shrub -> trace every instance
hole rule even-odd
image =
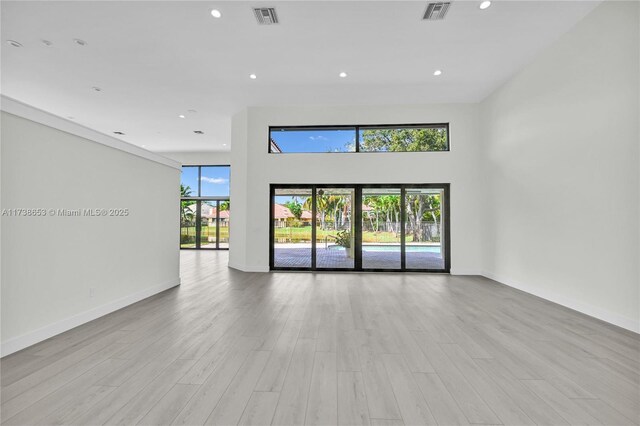
[[[345,248],[350,248],[351,244],[351,235],[350,231],[344,230],[343,231],[339,231],[336,235],[336,244]]]
[[[196,239],[194,235],[186,235],[182,234],[180,240],[181,244],[195,244]]]

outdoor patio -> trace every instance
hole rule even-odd
[[[281,248],[275,247],[274,252],[275,267],[304,268],[311,267],[311,247],[293,248]],[[382,251],[365,251],[363,253],[363,269],[400,269],[400,252]],[[317,248],[317,268],[354,268],[354,260],[346,256],[345,252],[341,250]],[[406,252],[406,269],[444,269],[444,261],[439,253],[425,252]]]

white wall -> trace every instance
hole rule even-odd
[[[130,212],[126,217],[55,217],[48,213],[46,217],[2,217],[1,267],[1,327],[2,355],[10,353],[166,289],[179,284],[179,165],[131,146],[132,154],[3,111],[1,117],[1,209],[32,208],[61,209],[96,208],[128,208]],[[47,120],[83,132],[91,131],[42,112],[33,110]],[[116,146],[121,142],[95,132],[96,139],[111,140]],[[18,109],[29,109],[23,105]]]
[[[179,162],[183,165],[229,165],[231,161],[231,151],[167,151],[165,152],[158,152],[163,156]]]
[[[253,271],[268,271],[269,223],[269,183],[451,183],[451,267],[454,274],[477,273],[481,272],[480,253],[480,222],[482,189],[479,185],[479,137],[477,105],[455,104],[430,106],[332,107],[270,107],[251,108],[233,118],[231,195],[233,199],[231,228],[230,265],[239,269]],[[451,152],[413,153],[384,153],[268,154],[268,125],[310,125],[432,123],[450,122]]]
[[[639,61],[638,2],[605,2],[482,104],[484,187],[488,190],[483,253],[485,274],[500,281],[630,329],[639,331],[639,192]]]
[[[251,172],[248,167],[247,118],[247,112],[243,111],[233,116],[231,130],[231,141],[238,141],[237,145],[232,143],[231,156],[230,187],[230,198],[234,199],[230,207],[229,254],[229,265],[239,270],[248,270],[247,263],[248,248],[252,242],[247,240],[248,233],[247,228],[249,219],[248,212],[248,195],[253,192],[248,186],[251,181],[249,176]],[[264,225],[268,221],[268,214],[266,222],[262,216],[257,223]],[[264,270],[264,268],[254,268],[254,270]]]

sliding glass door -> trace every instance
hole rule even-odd
[[[306,269],[312,267],[312,209],[313,191],[311,187],[285,187],[272,189],[271,222],[271,231],[272,235],[271,242],[272,260],[271,264],[273,268],[294,269]]]
[[[211,249],[215,250],[219,249],[224,250],[229,248],[229,200],[199,199],[181,199],[180,249]]]
[[[199,201],[200,205],[200,233],[199,231],[200,239],[200,249],[213,249],[217,248],[216,223],[216,205],[217,201]]]
[[[229,200],[219,200],[217,205],[216,226],[216,232],[218,244],[218,249],[229,249],[229,240],[230,218],[230,210],[231,206]]]
[[[362,243],[361,247],[362,257],[362,268],[372,270],[382,269],[387,270],[402,269],[401,240],[401,187],[382,187],[370,188],[364,187],[362,191],[362,219],[361,226]]]
[[[444,251],[446,247],[443,237],[443,222],[445,218],[444,207],[444,188],[422,188],[405,188],[404,200],[405,210],[404,233],[406,269],[444,269],[445,261]]]
[[[355,225],[353,220],[355,192],[355,187],[317,187],[315,191],[315,237],[316,244],[315,251],[315,265],[317,269],[354,269],[355,263]]]
[[[450,268],[449,223],[449,184],[342,185],[271,185],[270,268],[277,270],[328,270],[448,272]]]

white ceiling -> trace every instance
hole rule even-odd
[[[599,4],[594,1],[498,1],[482,12],[477,1],[454,0],[445,21],[421,21],[426,1],[276,1],[268,3],[236,1],[2,1],[1,93],[107,134],[120,130],[126,134],[118,138],[157,151],[184,150],[229,150],[230,116],[246,106],[278,105],[412,104],[480,101]],[[275,6],[281,23],[275,26],[258,26],[253,13],[252,6]],[[224,16],[216,20],[209,15],[212,8],[219,9]],[[5,41],[14,39],[23,45],[22,49],[9,46]],[[74,37],[87,41],[85,47],[73,43]],[[434,69],[443,69],[441,77],[432,76]],[[347,71],[348,78],[338,78],[339,71]],[[248,78],[250,72],[258,75],[256,81]],[[42,39],[52,41],[52,46],[43,45]],[[193,134],[193,130],[204,130],[204,135]],[[103,89],[99,93],[92,90],[93,85]]]

